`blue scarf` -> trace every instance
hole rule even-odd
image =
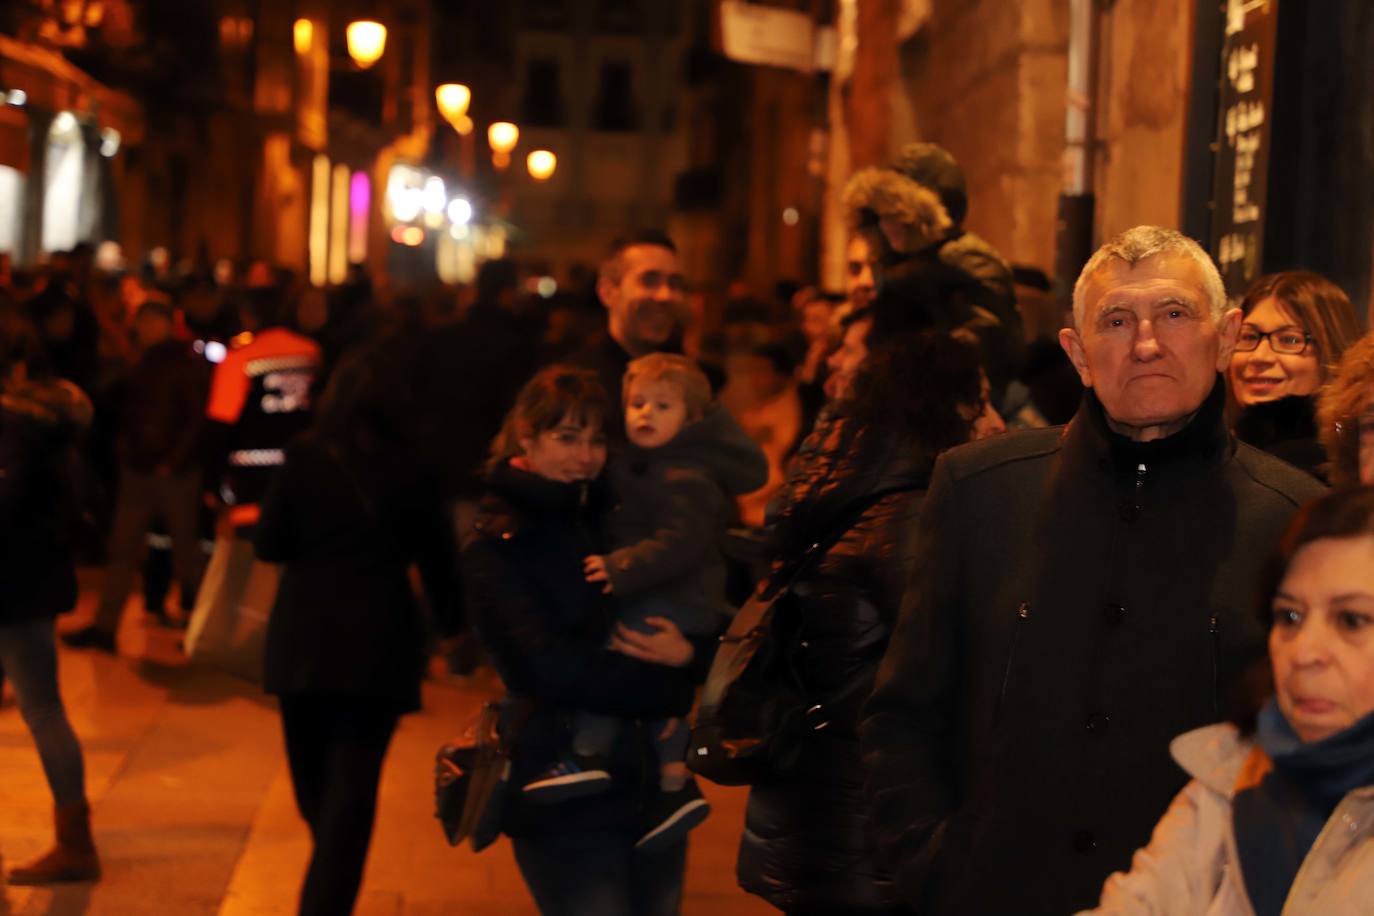
[[[1233,801],[1233,823],[1244,884],[1257,916],[1279,916],[1300,867],[1337,805],[1350,791],[1374,783],[1374,712],[1344,731],[1312,743],[1303,743],[1283,716],[1272,698],[1259,714],[1256,741],[1274,765],[1258,785],[1238,792]]]

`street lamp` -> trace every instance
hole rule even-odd
[[[530,176],[538,181],[544,181],[548,179],[554,174],[557,164],[557,159],[554,153],[548,150],[541,149],[530,152],[527,158],[527,166]]]
[[[294,22],[293,31],[294,47],[297,54],[303,57],[310,52],[313,42],[313,23],[310,19],[300,18]]]
[[[460,120],[465,116],[471,100],[471,92],[468,86],[455,83],[446,83],[437,87],[435,93],[437,105],[443,117],[456,128]]]
[[[346,31],[346,37],[349,54],[360,68],[366,69],[374,64],[384,54],[387,32],[386,27],[380,23],[368,20],[360,20],[348,24]]]
[[[511,152],[518,143],[519,135],[519,129],[515,124],[508,122],[495,122],[488,127],[488,139],[493,152],[493,162],[496,168],[503,169],[509,165]]]

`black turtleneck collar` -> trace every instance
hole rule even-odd
[[[1256,403],[1244,409],[1236,421],[1236,436],[1243,441],[1262,449],[1274,443],[1298,439],[1316,439],[1318,432],[1315,411],[1315,399],[1310,396],[1290,396],[1271,401]]]
[[[1132,470],[1142,463],[1152,466],[1181,459],[1209,459],[1224,455],[1231,445],[1231,437],[1225,423],[1224,412],[1226,389],[1222,376],[1218,373],[1213,388],[1192,419],[1179,431],[1169,436],[1146,442],[1138,442],[1111,429],[1107,421],[1105,410],[1092,388],[1085,388],[1082,405],[1071,426],[1082,425],[1084,434],[1090,437],[1114,468]]]

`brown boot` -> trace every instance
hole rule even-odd
[[[38,859],[9,871],[8,882],[13,885],[38,885],[52,883],[97,880],[100,876],[100,867],[90,828],[90,809],[86,801],[59,807],[55,811],[55,827],[57,842],[53,849]]]

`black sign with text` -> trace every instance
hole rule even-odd
[[[1227,0],[1225,34],[1222,53],[1212,250],[1227,289],[1231,296],[1241,296],[1261,272],[1269,157],[1278,0]]]

